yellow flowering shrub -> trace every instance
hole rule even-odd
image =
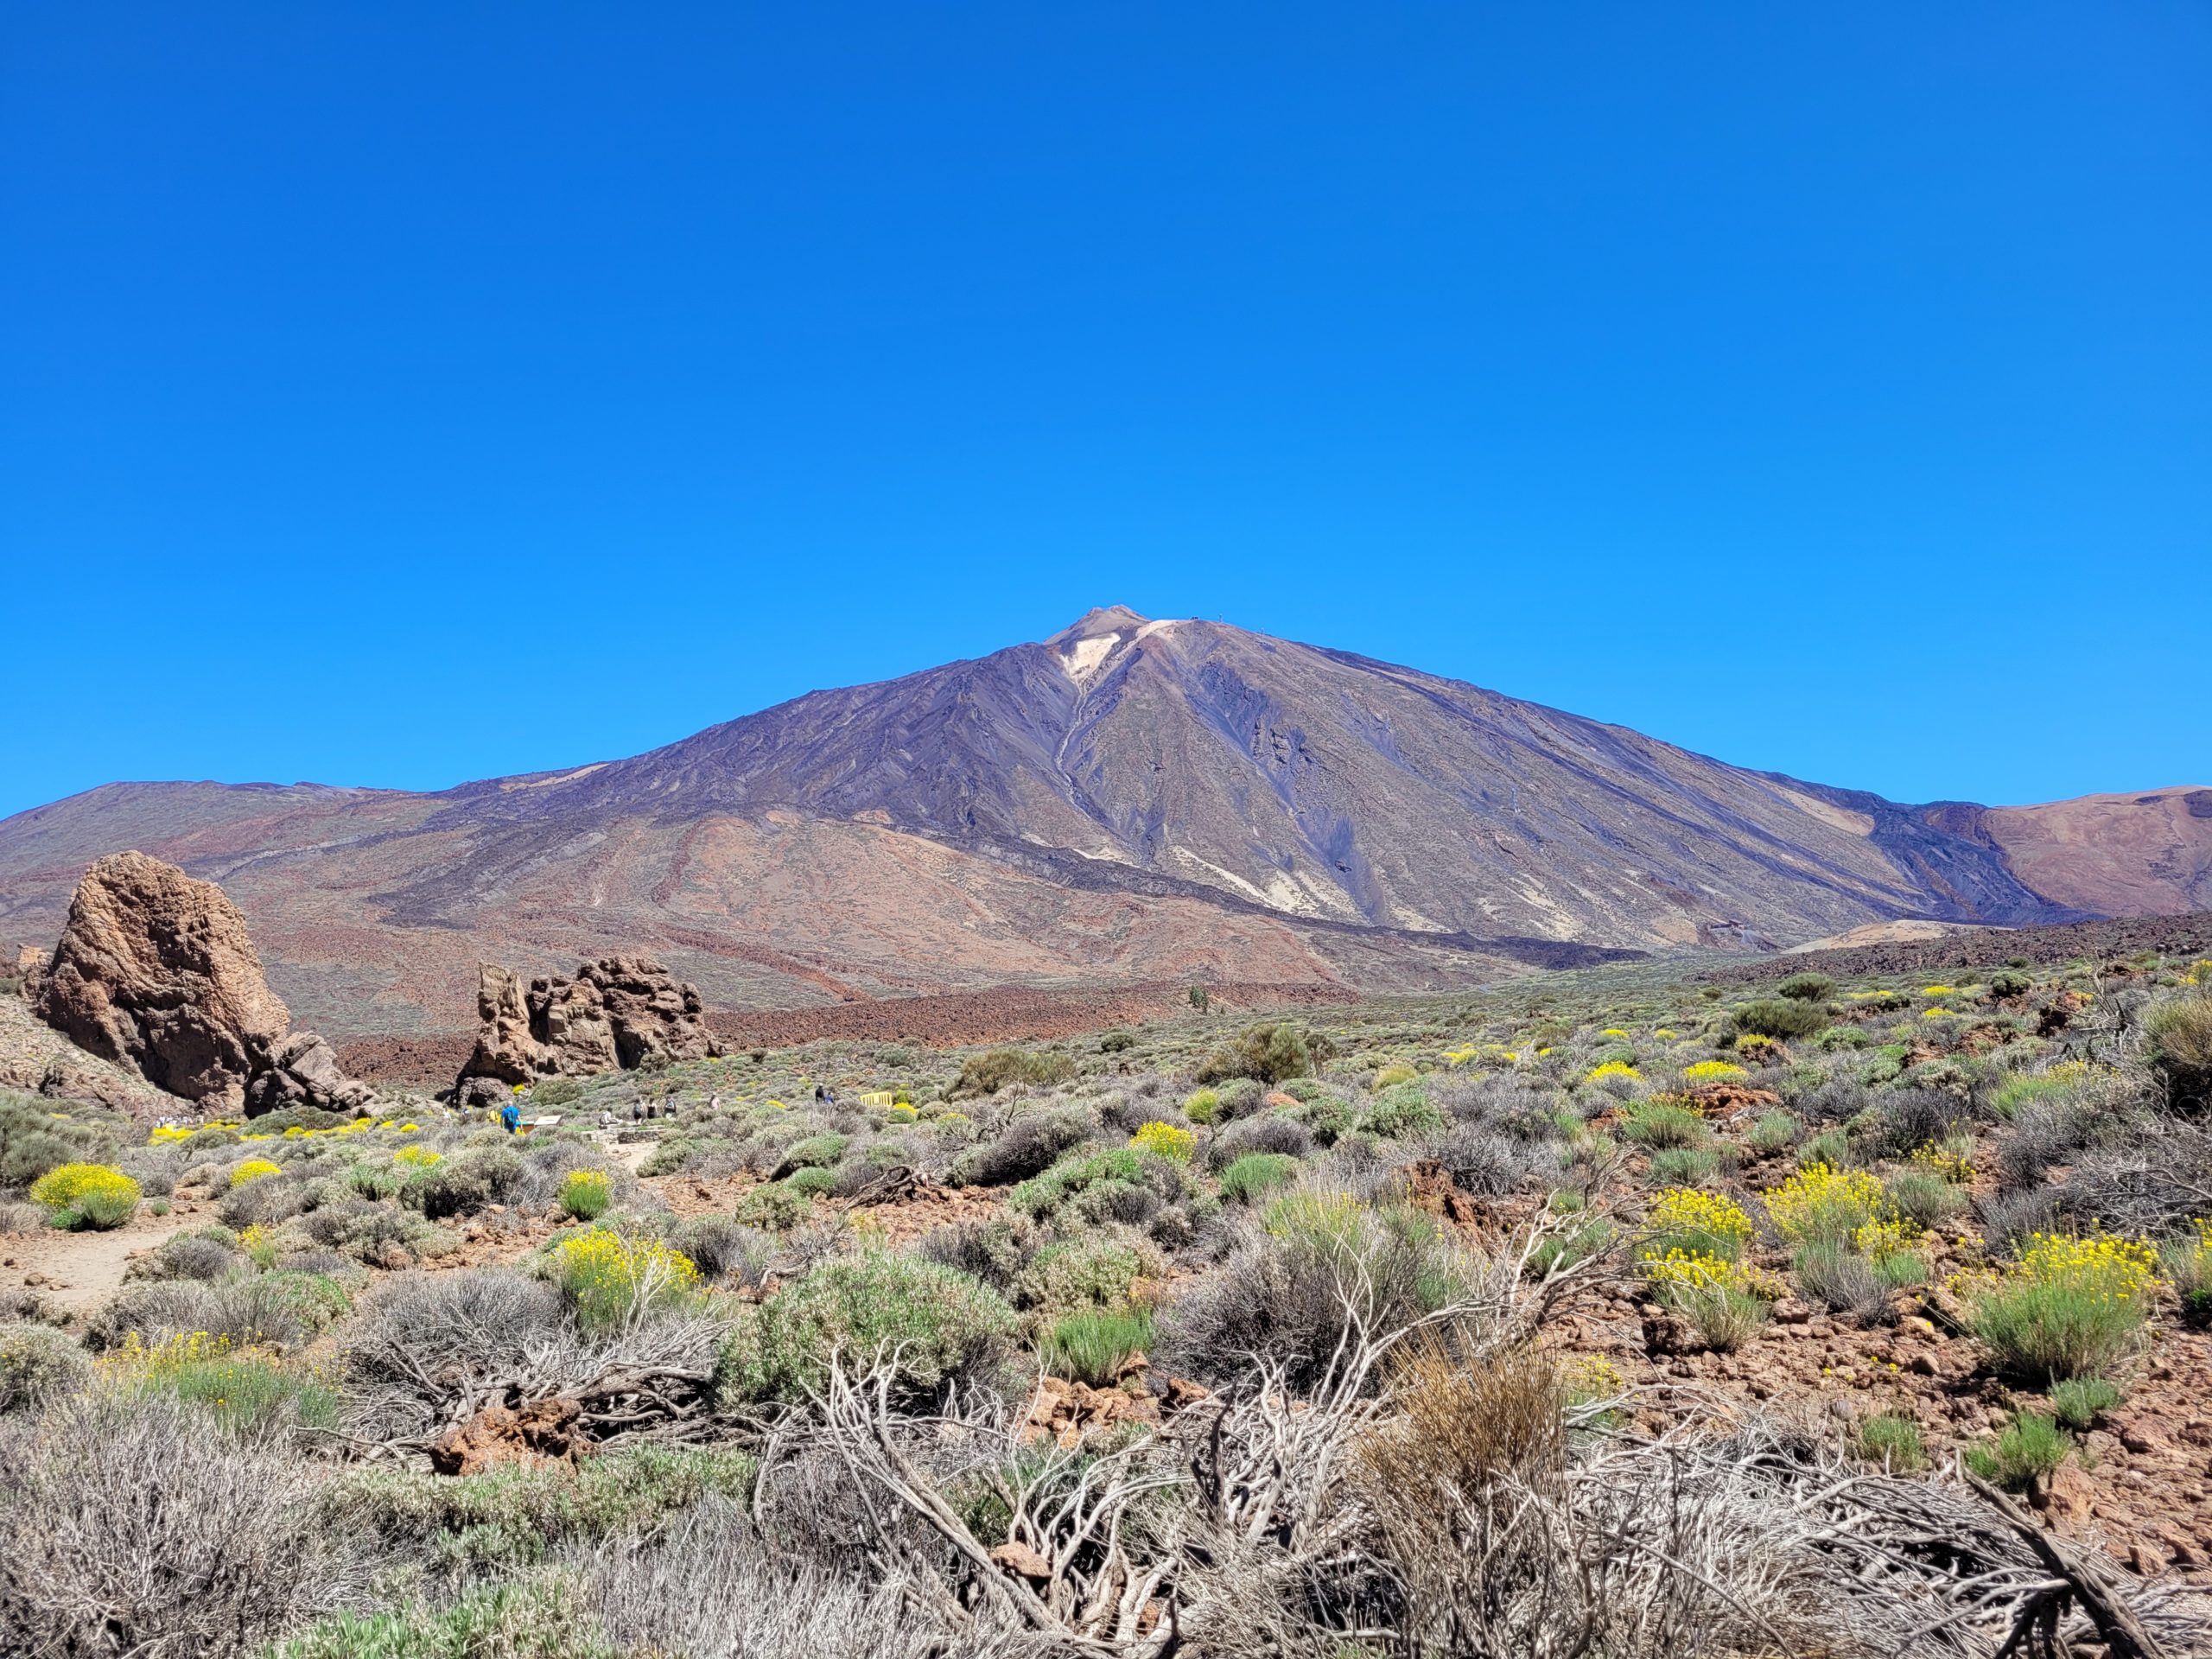
[[[251,1159],[242,1162],[232,1170],[229,1183],[231,1189],[235,1190],[254,1181],[281,1173],[281,1166],[273,1161],[262,1159]]]
[[[1676,1248],[1662,1255],[1646,1255],[1643,1259],[1643,1269],[1655,1286],[1662,1290],[1699,1290],[1719,1287],[1773,1300],[1771,1277],[1748,1268],[1730,1258],[1704,1251],[1684,1251]]]
[[[2013,1376],[2044,1382],[2103,1372],[2135,1346],[2158,1285],[2158,1254],[2147,1242],[2103,1236],[2079,1236],[2034,1234],[2012,1264],[1995,1273],[1974,1275],[1954,1282],[1970,1301],[1969,1329],[1992,1349],[2002,1370]]]
[[[601,1171],[579,1168],[569,1171],[564,1177],[557,1198],[563,1211],[582,1220],[593,1220],[606,1212],[612,1204],[612,1186],[608,1176]]]
[[[1753,1234],[1753,1223],[1743,1208],[1724,1195],[1694,1188],[1678,1187],[1662,1190],[1655,1196],[1646,1218],[1647,1242],[1641,1251],[1647,1262],[1676,1254],[1688,1257],[1708,1255],[1732,1262]]]
[[[1412,1066],[1401,1063],[1386,1065],[1378,1071],[1373,1081],[1372,1087],[1376,1092],[1402,1084],[1417,1081],[1419,1072]]]
[[[54,1212],[54,1220],[66,1226],[79,1226],[100,1231],[121,1225],[135,1211],[142,1196],[138,1182],[111,1166],[79,1162],[61,1165],[40,1177],[29,1189],[30,1198]]]
[[[400,1147],[394,1155],[396,1161],[410,1166],[426,1167],[442,1161],[442,1155],[429,1147],[418,1145]]]
[[[1558,1376],[1567,1404],[1571,1407],[1618,1397],[1626,1392],[1627,1385],[1617,1365],[1602,1355],[1584,1354],[1570,1357],[1559,1366]]]
[[[1610,1077],[1639,1078],[1640,1073],[1635,1066],[1622,1061],[1609,1061],[1593,1069],[1584,1078],[1585,1083],[1598,1083]]]
[[[195,1130],[178,1126],[158,1126],[151,1131],[149,1145],[161,1145],[181,1141],[189,1137]]]
[[[1794,1246],[1813,1242],[1842,1243],[1851,1240],[1864,1225],[1891,1213],[1881,1182],[1869,1172],[1836,1170],[1823,1161],[1809,1165],[1765,1195],[1766,1207],[1778,1231]]]
[[[1192,1130],[1154,1120],[1141,1126],[1132,1135],[1129,1144],[1133,1149],[1180,1163],[1189,1163],[1194,1154],[1198,1140]]]
[[[1600,1032],[1601,1036],[1626,1040],[1631,1034],[1624,1029],[1608,1027]]]
[[[1941,996],[1955,994],[1955,988],[1946,984],[1937,984],[1921,988],[1921,994],[1927,996]]]
[[[1949,1184],[1962,1185],[1970,1184],[1975,1177],[1975,1168],[1964,1151],[1952,1149],[1930,1142],[1913,1151],[1910,1156],[1911,1162],[1937,1175]]]
[[[1707,1060],[1695,1063],[1685,1068],[1683,1074],[1685,1080],[1693,1084],[1745,1077],[1749,1074],[1745,1068],[1726,1061]]]
[[[275,1268],[278,1256],[278,1245],[275,1235],[267,1228],[258,1224],[247,1225],[238,1236],[239,1248],[260,1268],[265,1270]]]
[[[116,1385],[137,1391],[167,1393],[207,1408],[226,1428],[258,1431],[289,1421],[326,1428],[335,1427],[341,1412],[338,1395],[312,1368],[285,1364],[272,1351],[235,1344],[229,1337],[201,1332],[180,1334],[149,1346],[133,1331],[118,1348],[98,1362],[100,1371]]]
[[[697,1268],[690,1258],[655,1239],[631,1236],[596,1227],[563,1241],[553,1251],[553,1275],[575,1307],[580,1322],[588,1328],[607,1329],[658,1307],[697,1294],[704,1286]]]

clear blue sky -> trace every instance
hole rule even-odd
[[[632,753],[791,696],[1040,638],[1096,603],[1224,620],[1446,672],[1751,765],[1903,797],[2016,801],[2212,779],[2212,10],[2196,0],[1936,5],[1059,5],[73,4],[0,19],[1,812],[119,778],[277,779],[423,787]]]

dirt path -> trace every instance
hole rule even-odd
[[[199,1205],[185,1205],[161,1217],[143,1208],[125,1227],[105,1232],[65,1232],[50,1230],[0,1234],[0,1287],[28,1286],[47,1300],[76,1313],[85,1313],[102,1304],[121,1287],[130,1262],[180,1232],[204,1224],[207,1218]]]

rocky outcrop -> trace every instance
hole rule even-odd
[[[559,1076],[579,1077],[673,1061],[719,1056],[724,1050],[705,1020],[703,1002],[695,987],[675,980],[660,963],[643,957],[614,957],[581,964],[573,977],[538,976],[525,988],[518,976],[497,964],[480,963],[478,997],[479,1037],[456,1082],[461,1098],[490,1094],[485,1084],[520,1084]]]
[[[313,1033],[291,1032],[289,1010],[268,985],[242,915],[219,887],[143,854],[129,852],[101,858],[89,868],[73,897],[65,929],[50,960],[28,988],[37,1016],[84,1050],[209,1111],[259,1113],[292,1104],[346,1110],[367,1103],[370,1087],[346,1077],[328,1045]]]

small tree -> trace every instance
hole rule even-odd
[[[1189,987],[1187,995],[1190,1004],[1195,1010],[1203,1014],[1207,1011],[1210,1004],[1210,995],[1205,985],[1194,983]]]

